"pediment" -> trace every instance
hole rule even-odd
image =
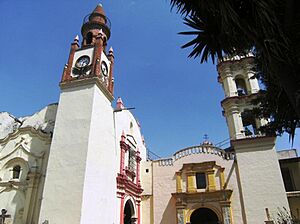
[[[6,149],[10,147],[7,144],[7,147],[3,147],[0,152],[1,156],[0,157],[0,161],[2,161],[11,157],[15,158],[16,157],[24,158],[25,157],[37,159],[41,159],[44,155],[46,153],[42,152],[37,154],[38,153],[33,153],[29,146],[31,142],[31,140],[30,138],[26,138],[22,136],[14,145],[14,146],[9,149]]]

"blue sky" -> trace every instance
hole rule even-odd
[[[212,63],[200,64],[198,59],[186,58],[190,50],[183,50],[179,48],[190,39],[176,33],[187,30],[176,10],[171,11],[169,0],[118,0],[108,1],[101,1],[107,16],[111,19],[112,26],[112,35],[107,46],[113,46],[115,55],[115,97],[121,96],[125,105],[136,108],[133,112],[141,124],[148,148],[155,153],[164,157],[172,154],[179,149],[203,142],[203,135],[207,133],[211,142],[216,143],[228,138],[228,132],[225,119],[222,115],[220,103],[224,96],[221,85],[217,81],[216,67]],[[0,54],[0,82],[1,96],[0,111],[7,111],[17,116],[30,115],[49,104],[58,101],[59,95],[59,89],[58,85],[64,65],[67,61],[71,42],[76,35],[80,33],[83,18],[92,11],[99,2],[87,0],[42,1],[30,0],[0,0],[1,49]],[[277,141],[277,148],[286,149],[291,147],[287,135]],[[300,142],[297,136],[293,147],[300,148]]]

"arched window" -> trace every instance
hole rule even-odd
[[[86,44],[91,44],[93,40],[93,36],[92,32],[88,32],[86,36]]]
[[[20,178],[21,168],[19,165],[17,165],[13,167],[13,179],[19,179]]]
[[[257,130],[256,121],[253,113],[249,110],[244,110],[246,111],[242,112],[242,121],[244,129],[245,136],[250,136],[255,135],[257,134]]]
[[[124,211],[124,219],[123,223],[125,224],[129,224],[133,223],[135,217],[134,206],[131,200],[127,200],[127,201],[125,204],[123,213]]]
[[[244,79],[240,77],[237,77],[235,80],[237,91],[238,96],[247,95],[247,91],[246,84]]]

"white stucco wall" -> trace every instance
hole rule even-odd
[[[101,92],[95,84],[89,84],[62,90],[60,98],[50,155],[49,160],[41,211],[40,222],[47,220],[51,223],[60,224],[60,223],[87,224],[98,223],[100,219],[105,223],[116,223],[116,209],[114,201],[116,197],[116,183],[115,178],[116,168],[116,161],[115,146],[113,124],[113,112],[109,101]]]
[[[247,139],[234,143],[234,147],[236,151],[236,156],[239,174],[239,178],[243,195],[242,194],[245,208],[245,212],[248,224],[253,224],[262,223],[267,220],[265,209],[268,208],[271,215],[275,219],[279,208],[284,208],[289,209],[289,207],[285,191],[277,157],[274,147],[275,142],[275,138],[260,138],[252,141]]]

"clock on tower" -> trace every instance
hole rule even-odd
[[[95,79],[102,88],[108,95],[113,96],[113,74],[112,72],[114,61],[113,51],[111,47],[107,55],[106,50],[107,42],[110,36],[110,22],[105,14],[101,4],[99,4],[92,13],[88,15],[84,18],[81,32],[83,39],[80,47],[79,42],[79,37],[76,36],[71,46],[68,62],[65,66],[61,82],[61,87],[66,86],[86,80]]]

